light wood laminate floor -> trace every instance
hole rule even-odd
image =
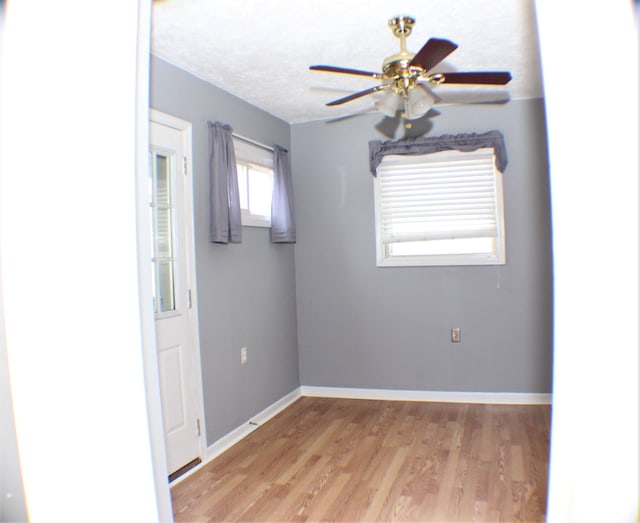
[[[175,520],[179,522],[234,521],[543,521],[546,510],[550,406],[493,405],[335,399],[303,397],[220,456],[172,487]]]

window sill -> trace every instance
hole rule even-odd
[[[504,257],[500,258],[493,256],[478,255],[452,256],[443,255],[439,256],[434,256],[427,257],[417,256],[390,257],[378,258],[377,263],[377,267],[399,267],[422,266],[475,266],[498,265],[505,265],[506,261]]]
[[[271,226],[270,220],[264,217],[247,215],[243,215],[241,219],[241,223],[243,227],[253,227],[266,228],[270,228]]]

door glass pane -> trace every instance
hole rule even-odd
[[[155,173],[156,171],[155,184],[155,203],[159,205],[171,205],[171,178],[168,157],[158,154],[156,156],[156,166]]]
[[[159,261],[154,263],[156,286],[156,290],[154,294],[154,298],[155,312],[158,313],[174,311],[175,307],[174,278],[172,261]]]
[[[171,224],[172,216],[172,208],[165,208],[155,207],[153,211],[155,238],[155,249],[154,256],[159,259],[162,258],[171,258],[173,254],[172,249],[172,228]]]
[[[171,158],[153,150],[150,154],[150,205],[152,229],[152,266],[154,290],[153,294],[154,308],[156,314],[176,310],[174,226],[175,214],[175,208],[173,204],[172,185]]]

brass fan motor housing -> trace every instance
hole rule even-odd
[[[388,59],[383,66],[383,82],[399,94],[407,94],[409,90],[415,87],[418,78],[424,72],[421,68],[411,67],[409,65],[413,56],[414,55],[408,54],[408,57],[400,57],[397,55]]]
[[[389,20],[388,25],[396,37],[400,39],[400,52],[385,59],[382,68],[383,73],[382,78],[388,87],[392,89],[399,94],[406,96],[409,90],[415,87],[418,78],[426,72],[420,67],[410,66],[411,61],[415,55],[406,50],[406,38],[411,34],[415,19],[407,16],[399,16]]]

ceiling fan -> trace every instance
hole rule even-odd
[[[411,33],[415,20],[408,16],[401,16],[390,19],[388,24],[392,32],[400,41],[400,52],[385,59],[382,65],[382,73],[325,65],[311,65],[309,70],[364,76],[381,81],[380,85],[328,102],[326,106],[336,106],[380,91],[384,95],[375,102],[376,109],[393,118],[402,109],[401,117],[405,120],[414,120],[423,117],[439,99],[427,85],[454,84],[505,85],[512,79],[509,71],[457,72],[430,72],[434,67],[441,62],[457,48],[457,44],[445,39],[430,38],[416,55],[406,50],[406,39]],[[408,121],[407,128],[411,125]]]

